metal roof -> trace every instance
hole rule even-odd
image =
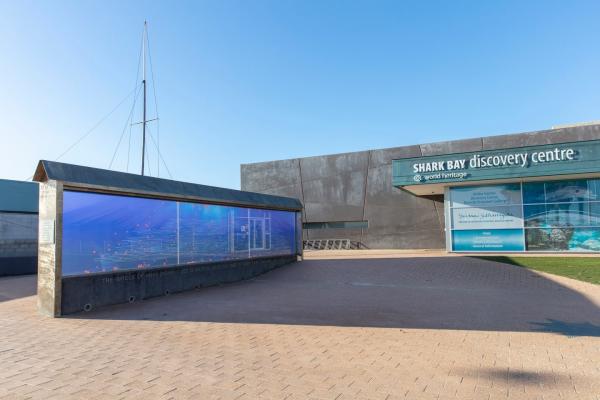
[[[299,211],[302,209],[302,205],[298,199],[209,186],[146,176],[63,163],[42,160],[38,163],[33,181],[44,182],[51,180],[62,181],[68,188],[95,189],[101,191],[118,192],[122,194],[143,195],[154,197],[178,198],[182,200],[189,199],[203,202]]]

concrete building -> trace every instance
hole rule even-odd
[[[6,180],[0,180],[0,276],[9,275],[31,274],[36,272],[37,268],[38,188],[37,183]]]
[[[303,204],[304,239],[309,246],[316,240],[335,239],[348,239],[355,247],[408,249],[433,248],[459,251],[600,251],[600,198],[598,178],[600,174],[600,125],[592,124],[515,134],[434,143],[241,165],[241,190],[251,191],[299,198]]]

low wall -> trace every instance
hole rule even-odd
[[[108,305],[131,302],[214,285],[234,282],[251,278],[276,268],[297,261],[297,256],[285,256],[221,262],[206,264],[198,264],[142,270],[126,271],[62,278],[61,316]]]

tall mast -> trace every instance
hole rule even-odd
[[[142,82],[143,86],[143,112],[142,131],[143,135],[142,146],[142,160],[141,175],[144,176],[145,156],[146,130],[146,75],[146,51],[147,29],[147,21],[144,21],[143,41],[143,50],[142,48],[143,56],[143,78]]]

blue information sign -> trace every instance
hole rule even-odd
[[[490,229],[486,230],[459,230],[453,231],[453,251],[479,251],[483,252],[498,251],[524,251],[525,247],[523,229]]]

